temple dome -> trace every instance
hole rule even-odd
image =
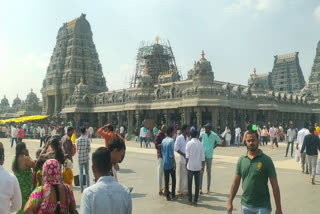
[[[30,103],[30,104],[34,102],[37,103],[38,103],[39,99],[35,93],[34,94],[33,89],[31,89],[31,91],[27,96],[26,103]]]
[[[22,101],[21,100],[18,96],[17,94],[17,96],[13,101],[13,102],[12,106],[16,106],[21,105]]]
[[[3,99],[1,99],[1,106],[9,106],[9,102],[7,98],[6,97],[5,95]]]

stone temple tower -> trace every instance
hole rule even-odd
[[[316,55],[314,61],[314,63],[312,67],[311,73],[309,77],[309,87],[312,91],[313,94],[317,97],[319,97],[320,95],[320,42],[319,40],[316,50]]]
[[[80,78],[83,78],[91,93],[96,93],[108,90],[99,59],[95,46],[93,42],[92,33],[90,25],[86,18],[86,14],[81,14],[81,16],[67,23],[64,23],[58,32],[55,48],[54,48],[43,84],[41,91],[43,98],[43,113],[51,115],[55,113],[59,113],[64,106],[66,101],[73,93],[75,86],[80,82]]]
[[[290,93],[299,92],[304,86],[305,80],[299,63],[298,52],[294,52],[296,53],[292,53],[283,55],[278,55],[274,56],[274,64],[271,75],[272,85],[274,91],[279,92],[286,92]]]

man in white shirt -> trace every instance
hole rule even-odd
[[[183,125],[181,129],[182,133],[176,138],[175,145],[174,149],[180,156],[178,163],[178,172],[179,176],[178,183],[178,191],[177,189],[178,194],[186,194],[188,190],[187,189],[188,180],[186,166],[186,158],[185,151],[187,142],[189,142],[189,138],[188,136],[190,131],[188,125]]]
[[[97,180],[95,184],[85,189],[83,193],[81,202],[80,211],[81,214],[119,213],[124,214],[132,214],[132,201],[129,189],[120,184],[116,182],[113,176],[110,176],[111,167],[112,167],[111,159],[111,155],[107,148],[103,147],[99,147],[92,155],[92,170],[94,175]]]
[[[15,127],[15,125],[12,125],[11,128],[11,149],[13,146],[14,140],[16,143],[16,145],[18,141],[17,136],[18,131]]]
[[[147,135],[147,128],[143,125],[140,130],[140,145],[142,149],[142,142],[144,141],[146,147],[147,147],[147,143],[146,139]]]
[[[18,181],[16,177],[8,172],[3,168],[4,160],[4,148],[2,143],[0,141],[0,176],[1,180],[0,185],[0,213],[3,214],[9,214],[17,211],[21,209],[22,203],[21,193]]]
[[[40,131],[40,147],[42,147],[42,143],[45,143],[45,134],[46,136],[45,130],[43,126],[41,126]]]
[[[241,130],[239,126],[237,126],[237,128],[235,130],[235,143],[239,148],[239,146],[241,142],[241,138],[240,140],[241,136]]]
[[[195,178],[195,189],[194,204],[197,205],[197,203],[199,195],[200,177],[200,173],[203,173],[205,164],[205,158],[203,145],[197,138],[197,132],[195,129],[191,128],[190,133],[192,139],[187,143],[186,148],[186,159],[188,174],[188,193],[189,203],[191,206],[192,202],[192,181],[194,176]]]
[[[294,126],[291,122],[290,127],[287,131],[287,144],[286,153],[285,157],[287,157],[289,148],[291,144],[291,157],[293,157],[293,148],[294,140],[296,136],[296,129],[295,131]]]
[[[125,130],[123,126],[121,126],[120,129],[120,134],[122,138],[125,138]]]
[[[310,133],[308,129],[309,124],[307,122],[304,124],[304,128],[303,128],[298,132],[297,139],[296,149],[300,151],[302,151],[301,150],[305,136],[306,136]],[[301,167],[303,174],[306,168],[306,174],[309,174],[308,169],[308,161],[306,161],[306,152],[302,153],[301,154]]]

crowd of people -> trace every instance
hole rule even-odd
[[[13,176],[2,167],[5,159],[4,154],[4,146],[0,142],[0,174],[1,178],[0,191],[1,198],[0,209],[0,213],[10,213],[14,212],[21,213],[77,213],[73,190],[73,180],[74,182],[73,167],[74,155],[78,155],[79,178],[80,188],[82,194],[82,198],[80,207],[81,213],[132,213],[132,205],[130,193],[131,189],[124,186],[118,183],[117,171],[119,170],[119,164],[124,158],[126,148],[124,139],[119,135],[113,131],[113,126],[108,124],[97,131],[106,141],[105,147],[100,147],[92,153],[92,169],[95,183],[90,186],[90,180],[89,169],[91,145],[90,137],[87,135],[88,129],[84,127],[80,128],[80,136],[74,144],[71,139],[74,132],[73,127],[68,126],[63,136],[58,134],[47,136],[44,141],[44,146],[37,151],[35,161],[30,156],[26,144],[19,140],[15,148],[15,156],[12,165]],[[83,168],[85,172],[85,176],[83,176]],[[86,183],[82,178],[86,177]]]
[[[81,213],[132,213],[132,203],[130,193],[132,189],[119,184],[119,179],[117,175],[119,167],[125,156],[126,147],[124,138],[125,128],[116,129],[112,124],[108,124],[95,131],[105,140],[105,146],[95,150],[90,158],[92,135],[94,134],[88,126],[79,128],[80,137],[72,143],[75,131],[70,124],[62,129],[57,126],[56,132],[47,132],[43,126],[39,128],[40,148],[36,153],[36,161],[31,158],[26,145],[19,136],[16,126],[11,126],[11,147],[13,147],[14,137],[16,142],[14,159],[12,163],[13,176],[2,167],[5,159],[3,146],[0,142],[0,177],[4,179],[0,184],[2,199],[0,207],[0,213],[9,213],[17,211],[17,213],[76,213],[76,204],[73,193],[73,182],[77,180],[73,174],[74,156],[77,155],[79,171],[79,184],[82,197],[80,208]],[[247,147],[247,153],[239,158],[236,168],[236,174],[231,189],[228,205],[228,213],[232,213],[233,207],[233,200],[238,190],[241,180],[243,184],[242,209],[242,213],[271,213],[270,195],[268,188],[268,179],[270,180],[275,200],[277,214],[282,213],[280,194],[276,171],[272,159],[258,148],[269,143],[278,147],[278,141],[282,140],[287,142],[285,153],[286,158],[291,148],[291,158],[294,154],[294,143],[296,148],[295,159],[301,162],[301,169],[303,173],[310,174],[310,183],[314,184],[318,159],[318,150],[320,150],[320,127],[316,124],[310,127],[307,122],[300,131],[291,122],[285,131],[282,127],[272,125],[260,127],[249,122],[246,131],[242,134],[239,126],[234,131],[234,141],[236,146],[242,145]],[[165,196],[168,201],[176,200],[178,196],[186,195],[190,205],[198,206],[199,194],[211,193],[211,182],[213,158],[215,148],[221,146],[230,146],[232,137],[230,128],[226,127],[223,133],[219,134],[214,132],[210,123],[197,130],[194,126],[183,125],[178,127],[162,125],[160,129],[155,126],[152,131],[143,125],[140,130],[139,137],[140,146],[151,147],[150,142],[154,142],[157,156],[158,164],[157,168],[159,195]],[[92,168],[94,185],[90,185],[89,165],[92,161]],[[203,178],[206,170],[206,187],[203,188]],[[179,157],[176,162],[175,151]],[[195,187],[193,195],[193,183]],[[171,190],[169,188],[171,179]],[[13,133],[17,133],[17,138]]]

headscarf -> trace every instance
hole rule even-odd
[[[69,160],[68,158],[64,161],[67,162],[67,168],[68,168],[72,169],[73,167],[73,165],[70,159]]]
[[[49,197],[52,189],[53,188],[52,185],[55,185],[60,184],[60,180],[61,174],[59,163],[57,160],[53,159],[50,159],[46,161],[43,166],[42,171],[43,189],[43,199],[41,205],[41,209],[45,209],[48,201],[49,201]]]

